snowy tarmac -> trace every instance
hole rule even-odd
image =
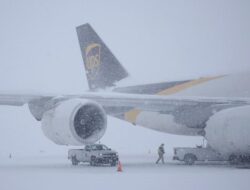
[[[240,169],[224,163],[212,163],[200,164],[192,166],[186,166],[180,162],[174,161],[169,157],[165,165],[154,163],[156,158],[152,155],[120,155],[123,168],[123,172],[117,172],[116,167],[103,166],[97,167],[93,167],[86,164],[81,164],[77,166],[72,166],[65,156],[48,156],[24,157],[1,158],[0,169],[0,190],[25,189],[58,189],[62,190],[75,189],[117,189],[121,190],[124,189],[128,190],[135,189],[155,189],[159,190],[174,189],[193,189],[221,189],[219,190],[228,189],[249,189],[250,181],[249,182],[250,169]]]
[[[48,140],[42,133],[40,127],[40,123],[31,118],[27,108],[25,107],[16,108],[8,107],[2,107],[0,118],[1,124],[0,145],[0,190],[51,190],[49,189],[58,190],[90,190],[94,189],[101,190],[141,190],[170,190],[174,189],[183,190],[193,190],[197,189],[202,190],[210,189],[227,190],[249,190],[250,184],[250,169],[241,169],[224,164],[200,164],[193,166],[187,166],[177,161],[172,161],[173,151],[173,147],[192,147],[202,144],[202,138],[194,137],[176,136],[162,133],[150,130],[137,126],[133,126],[113,118],[109,118],[109,125],[106,133],[101,140],[102,143],[119,152],[120,157],[123,167],[123,172],[117,172],[115,167],[92,167],[87,164],[82,164],[74,168],[67,158],[67,152],[69,148],[80,148],[78,147],[66,147],[56,145]],[[167,159],[165,165],[156,165],[157,153],[158,146],[162,143],[165,143],[165,147]],[[11,159],[8,158],[11,152]]]

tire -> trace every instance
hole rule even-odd
[[[77,160],[76,156],[73,156],[71,159],[72,165],[78,165],[79,161]]]
[[[96,158],[95,157],[91,157],[90,164],[92,166],[96,166]]]
[[[113,167],[117,165],[117,162],[115,161],[113,161],[109,164]]]
[[[230,155],[228,160],[231,165],[235,165],[239,164],[240,160],[239,157],[233,154],[231,155]]]
[[[184,157],[184,161],[186,165],[193,165],[194,163],[197,159],[195,155],[193,154],[186,154]]]

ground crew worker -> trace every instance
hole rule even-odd
[[[159,148],[158,149],[158,153],[159,157],[157,161],[156,162],[157,165],[160,160],[161,160],[164,165],[164,157],[163,156],[165,152],[164,148],[164,144],[161,144]]]

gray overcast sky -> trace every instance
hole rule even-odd
[[[22,0],[0,0],[0,91],[23,92],[37,91],[44,92],[79,93],[88,87],[87,85],[75,29],[76,26],[89,22],[129,72],[135,82],[150,82],[198,77],[206,75],[211,75],[245,71],[250,69],[250,34],[250,0],[206,0],[202,1],[186,0],[175,0],[127,1],[109,0],[103,1],[92,0],[64,1],[60,0],[50,1]]]

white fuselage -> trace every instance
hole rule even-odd
[[[212,147],[217,150],[224,153],[241,152],[250,152],[250,106],[242,106],[222,110],[215,113],[207,120],[205,130],[205,136]],[[238,74],[222,76],[217,78],[185,87],[181,87],[175,91],[175,88],[170,94],[179,97],[208,97],[215,98],[213,97],[228,98],[250,98],[250,73],[246,73],[242,74]],[[199,128],[190,128],[175,121],[171,114],[151,112],[140,110],[136,114],[135,124],[156,130],[168,133],[184,135],[197,135],[202,130]],[[194,113],[190,119],[197,117]]]

